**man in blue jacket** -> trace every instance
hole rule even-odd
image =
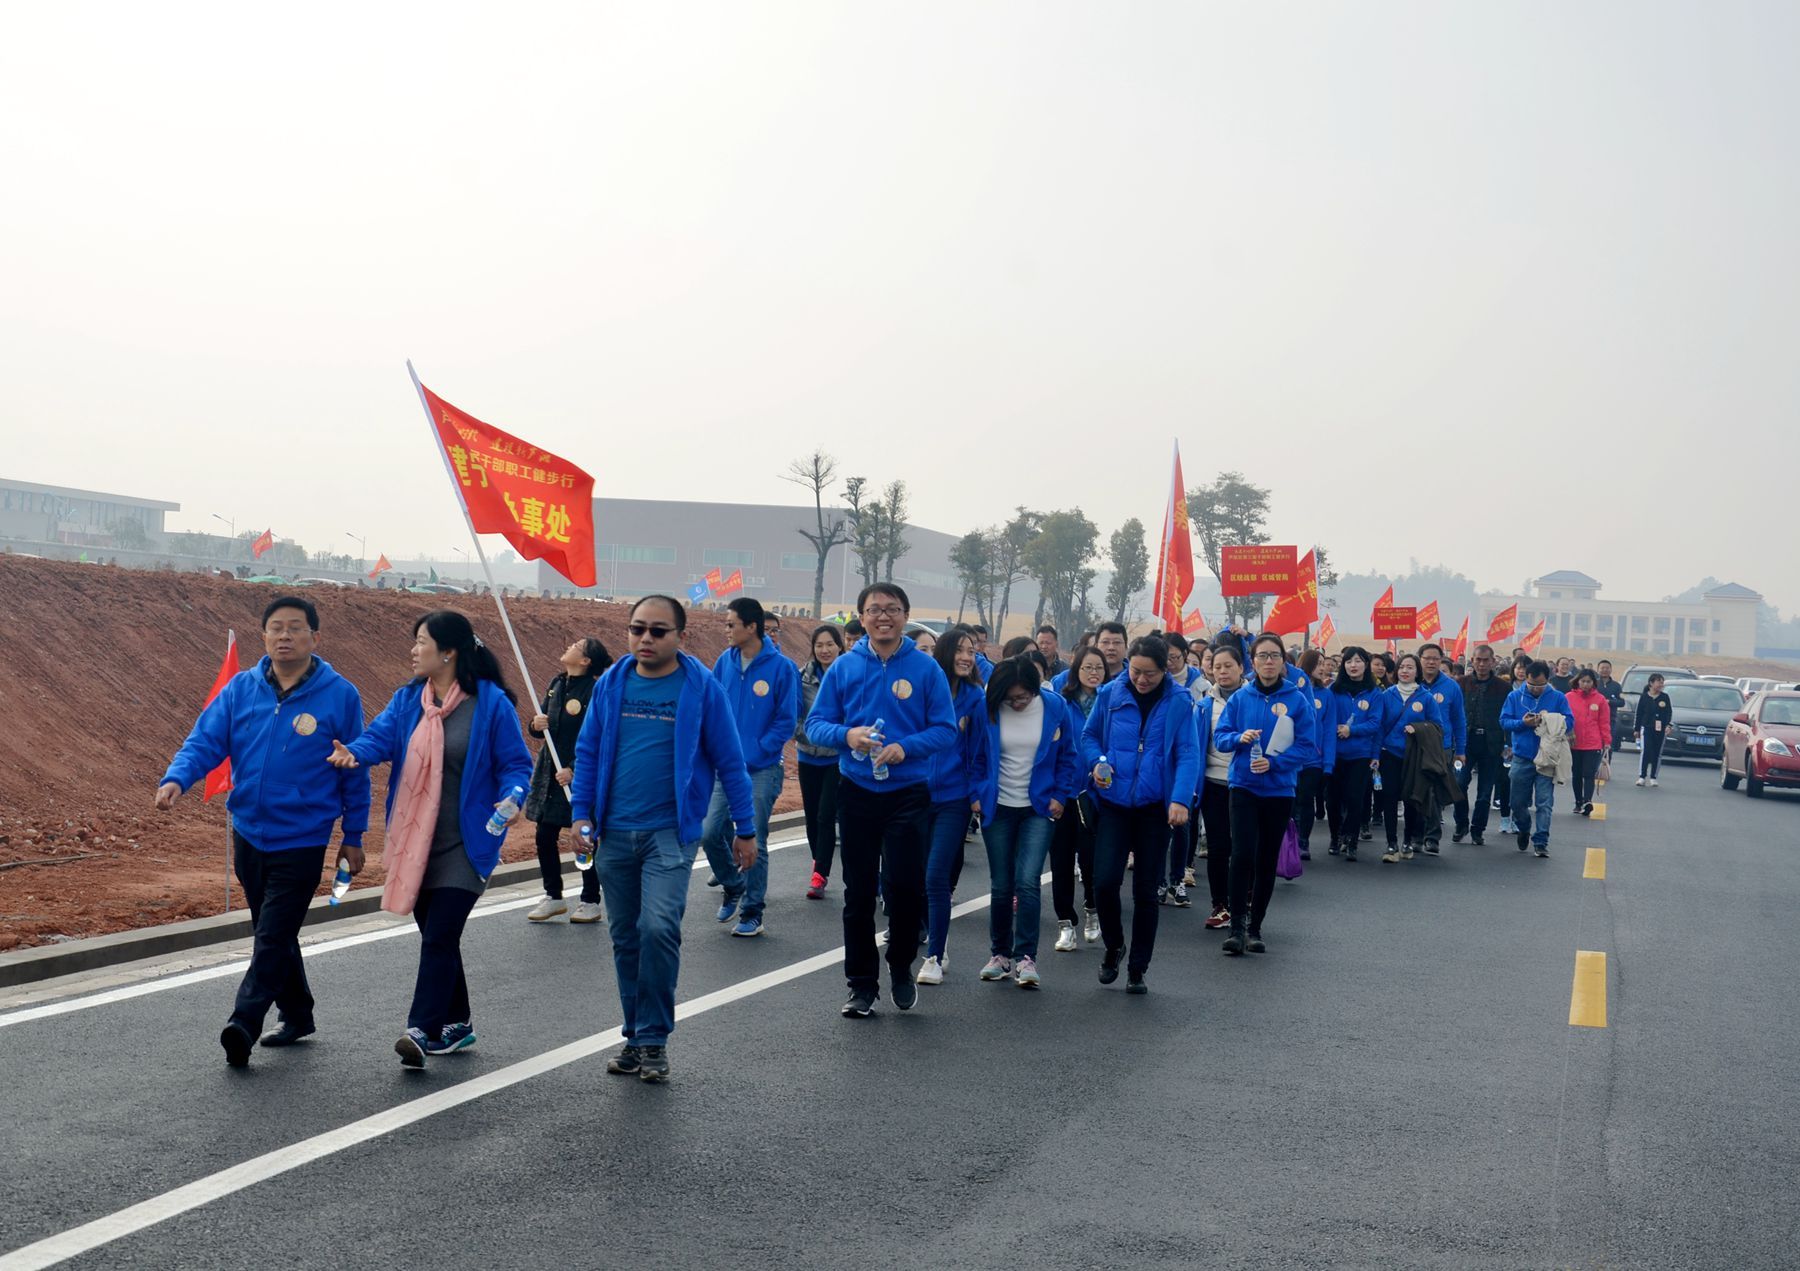
[[[1513,811],[1518,849],[1524,852],[1529,838],[1540,858],[1548,857],[1549,827],[1553,804],[1554,776],[1538,771],[1535,764],[1541,745],[1536,729],[1543,715],[1554,713],[1564,716],[1566,735],[1573,737],[1573,715],[1564,694],[1550,685],[1550,666],[1539,659],[1526,666],[1526,683],[1510,691],[1501,710],[1501,727],[1510,735],[1513,753],[1510,772]]]
[[[1454,776],[1459,779],[1466,758],[1468,725],[1463,694],[1455,678],[1443,672],[1445,658],[1441,645],[1427,642],[1418,649],[1421,666],[1420,684],[1423,690],[1431,695],[1446,723],[1444,741]],[[1428,855],[1439,855],[1441,851],[1442,825],[1442,807],[1426,813],[1424,852]]]
[[[895,1006],[906,1011],[918,1000],[911,967],[926,913],[924,887],[930,804],[931,757],[954,744],[957,734],[949,684],[940,666],[902,634],[911,607],[905,591],[893,583],[876,583],[864,588],[856,603],[868,637],[830,664],[805,726],[810,743],[841,750],[839,803],[844,883],[845,972],[850,994],[841,1012],[849,1018],[868,1018],[880,993],[874,920],[877,882],[884,879],[890,930],[887,957]]]
[[[280,1026],[261,1039],[265,1047],[288,1046],[315,1032],[314,1001],[305,975],[298,934],[319,881],[334,823],[343,825],[340,852],[353,874],[363,868],[362,838],[369,820],[370,786],[366,770],[339,771],[327,765],[333,738],[352,740],[363,731],[363,708],[357,689],[315,654],[320,619],[308,600],[290,596],[273,600],[263,614],[264,657],[254,667],[238,673],[202,713],[162,779],[154,801],[157,809],[170,810],[183,791],[229,758],[234,785],[227,805],[232,822],[234,871],[245,892],[254,925],[252,958],[220,1040],[230,1066],[245,1067],[271,1003],[278,1009]]]
[[[577,742],[570,802],[577,841],[592,842],[596,826],[600,830],[596,862],[608,908],[626,1046],[607,1065],[608,1072],[656,1083],[668,1079],[667,1040],[673,1030],[682,920],[708,802],[717,783],[722,784],[737,831],[732,850],[736,869],[750,869],[757,855],[750,783],[726,693],[700,662],[679,649],[685,637],[686,609],[672,597],[653,595],[636,602],[626,627],[631,656],[615,664],[597,681]]]
[[[703,844],[710,866],[725,891],[716,918],[721,924],[740,917],[731,934],[740,937],[761,936],[768,877],[768,839],[770,818],[784,781],[783,748],[793,734],[798,713],[799,681],[797,669],[764,634],[766,617],[762,605],[754,599],[740,598],[728,604],[725,621],[728,647],[716,662],[712,672],[725,693],[735,719],[741,748],[752,786],[758,857],[749,871],[738,871],[726,846],[731,812],[723,785],[716,786],[703,830]]]

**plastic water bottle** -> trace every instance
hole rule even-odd
[[[1464,769],[1464,761],[1460,759],[1454,760],[1454,769],[1457,774],[1460,774]]]
[[[1095,770],[1095,782],[1097,787],[1101,789],[1110,789],[1114,779],[1114,771],[1107,756],[1103,754]]]
[[[1253,742],[1250,752],[1250,757],[1252,764],[1265,758],[1265,753],[1260,740]]]
[[[868,762],[871,754],[859,749],[852,749],[851,756],[853,760],[861,762]],[[880,736],[886,720],[878,718],[870,731],[872,739]]]
[[[579,833],[574,859],[578,870],[585,872],[593,868],[594,860],[591,833],[591,826]]]
[[[351,886],[352,876],[347,857],[339,856],[336,872],[330,896],[329,904],[334,905],[338,904],[347,893]]]
[[[871,774],[874,780],[883,781],[889,779],[890,771],[888,764],[876,761],[871,754],[872,769]],[[879,747],[885,747],[885,738],[882,732],[885,723],[884,719],[878,719],[871,731],[870,738]]]
[[[504,798],[491,815],[486,827],[489,834],[497,837],[505,835],[508,823],[518,811],[525,795],[524,788],[515,785],[508,790]]]
[[[1382,791],[1383,785],[1379,764],[1380,763],[1372,761],[1371,765],[1373,789],[1378,792]]]

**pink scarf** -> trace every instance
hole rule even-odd
[[[468,697],[459,684],[453,684],[441,706],[433,704],[429,682],[421,690],[421,719],[411,734],[399,786],[387,825],[385,858],[386,874],[381,906],[384,911],[400,914],[411,914],[422,884],[435,832],[442,787],[444,739],[443,719]]]

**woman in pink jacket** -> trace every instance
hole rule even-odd
[[[1575,813],[1585,816],[1591,814],[1597,773],[1611,739],[1611,713],[1609,700],[1598,691],[1596,674],[1585,668],[1576,677],[1573,690],[1568,694],[1568,703],[1575,722],[1571,744]]]

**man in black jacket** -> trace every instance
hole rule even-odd
[[[1462,792],[1454,805],[1455,826],[1452,840],[1459,843],[1467,834],[1475,846],[1482,846],[1494,790],[1503,772],[1506,735],[1499,725],[1500,712],[1511,686],[1495,672],[1496,656],[1491,646],[1482,643],[1473,652],[1473,673],[1460,681],[1467,724],[1466,761],[1458,780]],[[1472,780],[1476,783],[1476,800],[1472,817],[1468,792]]]
[[[1609,758],[1616,747],[1622,731],[1622,708],[1624,701],[1622,686],[1613,676],[1613,669],[1611,661],[1603,658],[1596,665],[1597,688],[1607,700],[1613,725],[1607,748]]]

